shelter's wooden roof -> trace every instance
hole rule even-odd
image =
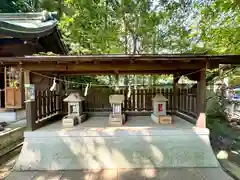
[[[92,55],[70,56],[32,56],[4,58],[0,58],[0,65],[10,65],[17,64],[23,68],[35,71],[58,72],[68,74],[73,74],[77,73],[82,74],[87,74],[91,73],[96,74],[105,74],[120,73],[125,74],[134,73],[144,73],[148,74],[155,73],[192,72],[204,68],[217,68],[221,64],[240,64],[240,55],[215,55],[193,54],[170,54],[152,55],[148,54],[134,55],[130,55],[116,54],[114,55]]]
[[[126,55],[122,54],[110,54],[108,55],[90,55],[68,56],[27,56],[23,57],[5,58],[0,58],[0,62],[60,62],[58,63],[65,62],[78,62],[76,61],[82,62],[103,61],[129,61],[133,60],[138,61],[215,61],[221,64],[240,64],[240,54],[228,55],[216,55],[194,54],[155,54],[157,55],[149,54],[144,54],[134,55],[130,54]]]

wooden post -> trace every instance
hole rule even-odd
[[[199,79],[197,89],[197,107],[198,117],[196,125],[196,127],[202,128],[206,128],[206,116],[205,112],[206,102],[205,103],[206,95],[206,69],[202,69],[199,73]]]
[[[37,115],[36,106],[35,101],[26,101],[27,99],[26,100],[27,94],[26,90],[25,92],[25,97],[26,111],[27,127],[28,130],[32,131],[36,129],[37,129],[37,123],[36,125]],[[24,83],[27,84],[31,84],[31,76],[30,72],[25,71],[24,74]]]
[[[61,82],[59,82],[55,85],[57,85],[56,88],[56,112],[59,113],[61,112],[61,101],[60,103],[61,99],[61,89],[62,85]]]
[[[36,119],[37,121],[36,113],[36,109],[35,102],[26,102],[26,113],[27,125],[27,129],[31,131],[32,131],[37,129]]]
[[[177,84],[179,79],[178,74],[179,73],[175,73],[173,76],[174,80],[173,78],[173,101],[172,110],[174,114],[176,113],[179,107],[178,106],[178,91]]]

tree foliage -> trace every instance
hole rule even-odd
[[[65,35],[65,37],[73,49],[73,53],[81,54],[88,53],[153,53],[166,52],[185,52],[190,44],[188,37],[188,32],[184,25],[190,21],[186,18],[191,14],[191,9],[192,5],[190,0],[177,2],[173,0],[169,1],[160,0],[158,1],[143,0],[139,1],[131,0],[113,0],[109,1],[78,0],[65,0],[64,6],[71,10],[70,12],[64,14],[61,20],[60,26]]]
[[[235,0],[204,0],[200,1],[194,0],[138,0],[60,0],[1,0],[0,12],[26,12],[47,10],[50,11],[58,11],[61,16],[59,25],[66,41],[72,49],[71,54],[130,53],[189,53],[228,54],[240,53],[240,4]]]
[[[203,44],[205,49],[211,53],[218,54],[239,54],[240,52],[240,7],[237,1],[229,0],[215,0],[207,3],[199,4],[202,7],[199,7],[200,14],[199,29],[200,39]]]

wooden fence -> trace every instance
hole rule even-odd
[[[37,121],[41,120],[47,117],[55,114],[61,111],[62,108],[60,106],[63,104],[59,102],[60,100],[60,96],[54,91],[45,90],[45,91],[36,90],[36,96],[35,103],[37,111],[36,110],[37,115],[36,116]]]
[[[180,88],[178,89],[177,98],[177,106],[176,106],[178,111],[186,114],[190,116],[195,118],[197,115],[197,89],[195,88]]]
[[[54,91],[46,90],[40,91],[42,90],[36,90],[35,93],[35,101],[33,102],[27,102],[26,105],[27,110],[28,108],[27,115],[28,122],[28,127],[30,130],[34,130],[39,128],[43,126],[53,119],[57,116],[61,114],[63,105],[62,101],[63,101],[62,97]]]
[[[159,86],[156,87],[137,89],[131,88],[131,95],[129,99],[127,96],[128,92],[128,88],[122,88],[118,91],[116,91],[112,88],[106,87],[92,87],[89,91],[88,95],[85,102],[85,112],[90,112],[111,111],[111,106],[109,102],[109,95],[114,94],[123,94],[124,96],[123,110],[133,112],[152,111],[152,99],[155,95],[160,93],[165,96],[168,100],[166,105],[167,111],[171,113],[174,109],[173,92],[173,87]],[[195,117],[197,114],[197,101],[196,88],[188,88],[184,87],[178,88],[176,100],[177,105],[176,106],[177,110],[190,116]]]
[[[114,88],[104,87],[91,87],[86,98],[84,109],[85,112],[104,112],[112,110],[111,106],[109,102],[109,95],[114,94],[123,94],[124,96],[123,110],[129,112],[152,112],[152,99],[155,95],[160,93],[165,96],[168,100],[166,106],[168,112],[172,112],[176,110],[182,113],[184,113],[192,117],[196,118],[197,114],[197,92],[196,88],[190,88],[182,87],[178,88],[175,101],[173,95],[173,88],[171,87],[157,86],[157,87],[137,89],[131,88],[131,95],[128,99],[128,88],[122,88],[121,87],[119,91],[115,91]],[[26,108],[28,107],[27,118],[32,120],[28,120],[28,126],[32,130],[38,129],[45,124],[54,119],[57,119],[56,116],[61,114],[64,110],[63,105],[63,97],[62,97],[54,91],[52,92],[48,90],[42,91],[36,90],[35,102],[28,102]],[[176,103],[174,106],[174,101]]]

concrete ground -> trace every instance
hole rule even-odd
[[[117,169],[113,169],[98,171],[53,171],[55,172],[47,171],[37,171],[15,172],[11,173],[5,180],[234,180],[228,176],[224,171],[219,168],[175,168],[173,169]]]

